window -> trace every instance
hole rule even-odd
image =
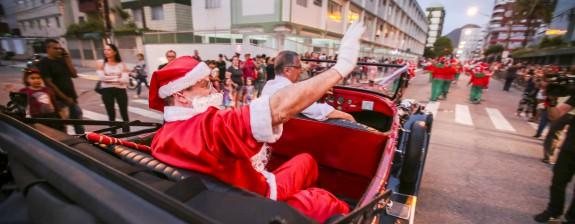
[[[323,0],[315,0],[313,1],[314,5],[321,7],[323,3]]]
[[[47,28],[48,26],[48,29],[51,25],[49,19],[50,18],[45,18],[45,23]]]
[[[336,22],[341,22],[342,17],[341,13],[342,9],[342,6],[335,2],[331,1],[329,1],[328,4],[328,18]]]
[[[134,8],[136,9],[132,9],[132,14],[135,22],[142,22],[142,9],[138,8]]]
[[[61,27],[60,20],[58,16],[55,17],[56,25],[59,29]]]
[[[220,8],[221,6],[221,0],[206,0],[205,3],[205,8],[208,9]]]
[[[84,23],[85,21],[85,17],[81,16],[79,16],[78,19],[79,23]]]
[[[355,21],[359,20],[359,10],[351,9],[350,7],[350,11],[348,13],[348,22],[351,23]]]
[[[307,7],[307,0],[296,0],[296,4],[301,5],[299,6]]]
[[[161,5],[157,6],[152,6],[151,8],[152,16],[152,20],[163,20],[164,18],[163,6]]]
[[[441,17],[442,16],[442,12],[440,11],[433,11],[432,14],[433,17]]]

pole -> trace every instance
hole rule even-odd
[[[109,44],[112,42],[111,39],[111,28],[112,28],[110,19],[109,14],[110,16],[110,12],[108,0],[102,0],[103,2],[104,13],[105,31],[104,37],[107,44]]]

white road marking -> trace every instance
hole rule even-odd
[[[425,106],[426,110],[432,113],[434,117],[437,116],[438,109],[440,105],[440,102],[436,102],[438,101],[434,102],[430,102]]]
[[[516,132],[516,131],[507,120],[499,110],[492,108],[486,108],[487,113],[489,117],[496,129],[505,131]]]
[[[163,114],[158,112],[152,111],[152,109],[144,109],[136,107],[130,106],[128,106],[128,112],[129,112],[143,116],[149,118],[161,121],[163,120]],[[147,100],[140,100],[136,102],[139,103],[144,103],[141,101],[146,101],[145,105],[146,104],[147,106]],[[118,106],[116,104],[115,106],[115,110],[119,110]],[[101,103],[100,106],[104,107],[103,103],[102,105]],[[106,118],[107,120],[107,115]]]
[[[164,120],[163,119],[163,114],[156,112],[150,110],[152,109],[148,109],[148,110],[130,106],[128,106],[128,111],[146,117],[160,121]]]
[[[95,112],[83,109],[82,111],[83,115],[83,117],[88,119],[93,120],[108,121],[108,117],[107,115]]]
[[[469,109],[470,108],[466,105],[464,105],[456,104],[455,109],[455,122],[458,123],[466,125],[473,126],[473,123]]]
[[[135,99],[133,100],[130,101],[136,103],[140,104],[147,105],[148,105],[148,100],[142,99]]]

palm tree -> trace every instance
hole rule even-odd
[[[529,39],[533,37],[537,28],[543,23],[549,24],[551,20],[557,0],[516,0],[513,4],[513,19],[515,24],[519,24],[523,23],[522,20],[525,20],[526,31],[524,33],[524,39],[521,46],[525,47]]]

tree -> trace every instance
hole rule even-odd
[[[505,48],[501,45],[491,45],[484,51],[484,55],[487,56],[493,54],[499,54],[504,51]]]
[[[555,36],[557,37],[547,38],[549,37],[544,37],[539,45],[539,48],[556,47],[560,47],[565,45],[568,44],[564,41],[563,36]]]
[[[513,4],[513,14],[512,18],[515,24],[522,24],[525,19],[525,25],[526,29],[524,33],[524,39],[522,43],[523,47],[527,46],[528,40],[532,38],[535,33],[537,28],[543,23],[548,23],[551,21],[554,9],[556,4],[556,0],[516,0]]]
[[[444,36],[438,38],[434,44],[434,55],[437,57],[445,56],[447,55],[451,55],[453,51],[453,48],[450,39]]]
[[[423,55],[423,57],[428,58],[433,58],[435,57],[435,53],[433,48],[431,47],[425,47]]]

